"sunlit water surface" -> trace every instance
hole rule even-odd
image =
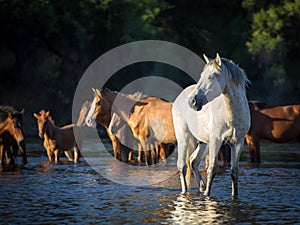
[[[181,195],[179,179],[177,174],[158,184],[145,187],[129,186],[116,183],[109,180],[100,175],[84,160],[77,164],[67,162],[64,157],[60,163],[49,163],[41,144],[28,144],[29,165],[24,166],[4,167],[0,168],[0,224],[142,224],[282,224],[295,224],[300,222],[300,145],[295,143],[279,145],[263,143],[262,148],[262,157],[263,161],[260,165],[248,163],[249,155],[246,147],[241,157],[239,190],[239,199],[231,200],[231,188],[230,171],[228,167],[217,175],[213,183],[212,197],[206,198],[196,192],[195,184],[190,194]],[[176,159],[173,163],[174,170],[176,163]],[[126,178],[129,174],[122,174]],[[166,170],[171,169],[169,164]],[[129,175],[134,178],[134,173]]]

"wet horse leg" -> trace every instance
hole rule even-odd
[[[0,165],[4,165],[4,146],[1,142],[0,145]]]
[[[209,144],[209,165],[207,171],[207,182],[206,189],[204,193],[205,196],[210,196],[213,180],[216,174],[217,168],[217,162],[218,152],[222,144],[217,138],[210,138],[212,139]]]
[[[187,125],[182,117],[181,113],[178,111],[173,107],[172,109],[173,121],[174,128],[177,141],[178,158],[177,159],[177,166],[179,173],[181,184],[182,192],[181,190],[182,195],[188,191],[187,180],[187,174],[188,170],[186,162],[186,158],[189,145],[190,139],[192,136],[187,126]]]
[[[238,172],[239,166],[239,160],[243,145],[244,141],[243,139],[239,141],[238,140],[237,144],[231,147],[231,170],[232,188],[232,196],[233,198],[237,197],[238,193],[238,182],[239,170]]]
[[[197,186],[200,192],[203,192],[205,189],[205,184],[202,178],[199,170],[199,166],[205,155],[205,152],[207,145],[204,143],[200,144],[199,143],[197,147],[190,157],[190,163],[196,179]]]
[[[249,135],[247,133],[246,138],[246,142],[248,146],[250,155],[250,160],[251,162],[255,162],[259,163],[260,161],[260,141],[258,137]]]
[[[77,163],[79,162],[80,152],[79,153],[79,148],[76,143],[73,148],[74,148],[74,162]]]
[[[61,152],[57,149],[54,150],[55,162],[58,162],[59,160],[59,152]]]
[[[71,149],[67,149],[69,150],[64,151],[65,155],[68,159],[68,161],[73,161],[73,157],[72,150]]]

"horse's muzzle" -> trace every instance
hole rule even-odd
[[[190,97],[188,101],[190,107],[195,110],[198,111],[202,109],[202,104],[198,104],[200,103],[198,102],[196,96],[192,97]]]
[[[87,118],[86,121],[85,120],[87,126],[89,127],[96,128],[96,124],[97,126],[95,119],[91,118]]]
[[[39,132],[39,134],[38,134],[41,139],[43,139],[43,133]]]

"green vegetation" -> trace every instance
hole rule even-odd
[[[299,78],[300,48],[299,42],[300,22],[300,0],[280,0],[270,1],[248,0],[225,0],[215,1],[203,0],[199,1],[169,0],[80,0],[76,1],[66,0],[55,1],[51,0],[0,0],[0,80],[1,92],[0,103],[20,106],[26,109],[30,121],[32,112],[44,108],[50,109],[55,116],[57,124],[70,123],[72,99],[78,82],[90,63],[102,54],[119,45],[136,40],[153,39],[170,41],[186,47],[200,55],[205,52],[208,56],[214,56],[217,51],[223,56],[231,59],[244,68],[252,82],[249,92],[249,98],[263,101],[270,105],[300,103],[300,82]],[[160,67],[148,64],[130,68],[130,74],[145,73],[149,75]],[[163,74],[174,71],[169,68],[162,66]],[[188,81],[181,80],[185,85]]]

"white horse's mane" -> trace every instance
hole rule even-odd
[[[225,58],[221,58],[221,61],[222,63],[228,71],[229,77],[236,85],[244,89],[251,83],[247,77],[247,76],[243,69],[242,69],[231,60],[229,60]],[[220,72],[220,68],[216,61],[215,60],[211,60],[207,65],[213,66],[217,72]]]

